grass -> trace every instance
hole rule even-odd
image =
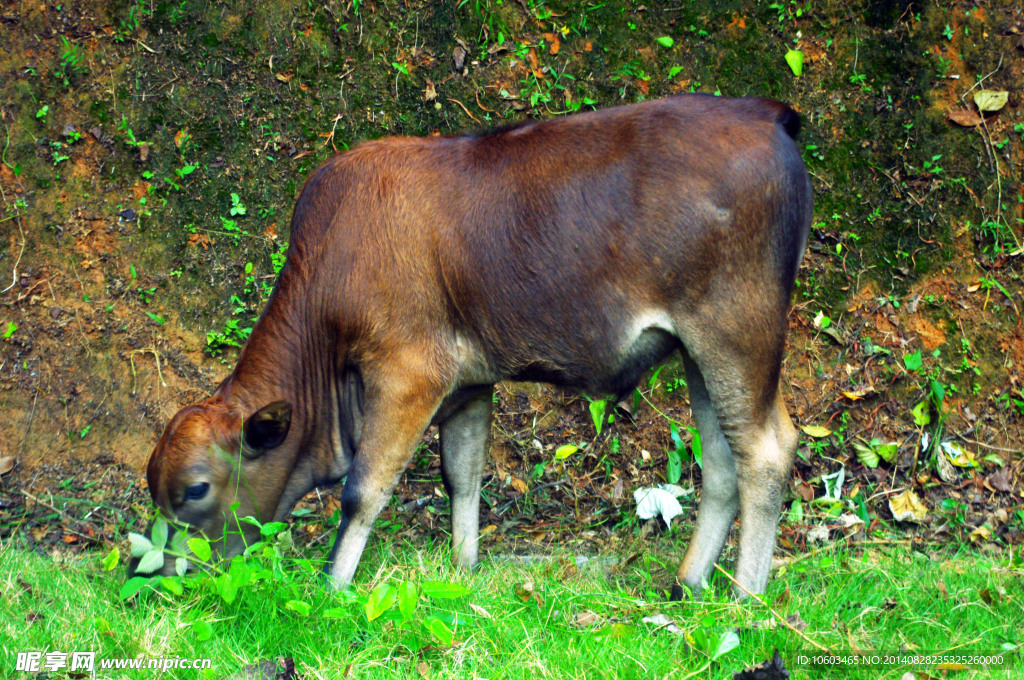
[[[617,570],[608,567],[614,560],[593,560],[578,567],[571,554],[524,563],[492,556],[471,576],[448,568],[446,549],[398,544],[379,537],[364,556],[355,589],[338,594],[325,591],[319,570],[322,554],[266,547],[244,565],[248,574],[230,604],[219,593],[235,567],[216,578],[208,575],[186,577],[182,594],[148,590],[126,603],[117,595],[124,582],[123,570],[103,571],[98,553],[80,558],[41,555],[7,543],[0,551],[0,668],[10,674],[18,651],[95,651],[98,657],[210,657],[209,671],[170,671],[170,677],[230,677],[245,665],[291,656],[301,678],[634,678],[732,678],[735,671],[768,659],[776,646],[795,678],[902,678],[909,666],[810,668],[797,664],[797,654],[810,655],[815,649],[801,636],[776,621],[766,607],[731,602],[725,578],[716,578],[710,595],[700,602],[668,603],[654,585],[653,572],[676,561],[653,539],[642,557]],[[1020,569],[1009,567],[1009,556],[986,556],[941,547],[925,553],[896,545],[859,550],[834,547],[795,558],[774,576],[765,599],[780,616],[801,627],[806,638],[836,653],[896,651],[956,654],[1002,652],[1007,660],[1002,668],[955,673],[964,679],[1020,677],[1024,600]],[[155,670],[119,671],[109,677],[155,678]],[[642,621],[661,614],[674,622],[679,634],[663,624]],[[415,598],[394,595],[414,583]]]

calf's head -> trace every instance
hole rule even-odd
[[[218,553],[226,557],[240,554],[246,546],[258,540],[259,528],[238,519],[251,516],[265,523],[273,519],[288,481],[290,466],[286,457],[279,456],[290,432],[292,407],[287,401],[274,402],[247,416],[217,396],[200,404],[186,407],[177,413],[167,426],[150,458],[147,471],[148,485],[154,504],[172,524],[187,525],[190,532],[205,535]],[[161,574],[173,573],[174,559],[165,559]],[[129,564],[129,575],[134,575],[139,564],[138,557]]]

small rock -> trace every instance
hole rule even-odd
[[[467,50],[460,45],[454,48],[452,58],[453,70],[457,72],[462,72],[464,67],[465,61],[467,54]]]
[[[132,209],[126,209],[119,214],[122,221],[132,221],[136,219],[136,212]]]
[[[101,141],[103,136],[102,130],[99,126],[94,127],[90,128],[89,133],[96,141]]]
[[[62,313],[62,309],[56,308],[51,308],[50,313],[51,318],[55,320],[59,319]]]
[[[70,137],[77,133],[75,126],[71,122],[67,122],[63,129],[63,135],[66,137]]]

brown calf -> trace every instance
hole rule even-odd
[[[289,256],[269,303],[232,372],[210,399],[180,411],[168,425],[149,462],[148,479],[154,502],[167,513],[223,542],[222,553],[238,554],[250,525],[229,525],[229,507],[238,500],[237,516],[252,515],[265,522],[285,519],[298,499],[316,486],[345,480],[341,522],[328,567],[334,587],[350,583],[374,521],[388,500],[424,431],[432,422],[440,425],[443,477],[452,501],[452,544],[459,564],[477,563],[479,501],[494,383],[504,379],[543,381],[600,394],[626,396],[645,370],[679,348],[685,363],[693,412],[704,442],[704,487],[696,528],[676,580],[698,590],[707,578],[739,508],[742,523],[736,577],[747,590],[760,593],[766,584],[781,505],[797,438],[778,389],[790,295],[808,234],[812,211],[811,185],[793,138],[800,122],[792,110],[774,100],[681,96],[514,127],[483,135],[431,139],[395,138],[373,141],[332,159],[310,177],[293,213]]]

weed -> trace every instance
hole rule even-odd
[[[61,36],[64,50],[61,56],[59,65],[55,72],[55,76],[62,81],[65,88],[70,86],[73,73],[85,71],[85,67],[82,64],[84,57],[78,53],[78,46],[69,42],[66,37]]]

